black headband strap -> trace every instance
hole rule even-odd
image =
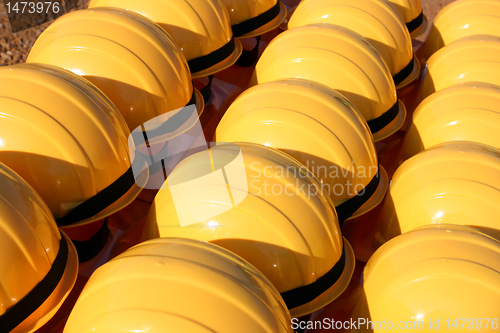
[[[288,309],[292,309],[308,303],[312,301],[334,285],[340,278],[344,272],[345,264],[345,247],[342,243],[342,255],[335,265],[324,275],[319,278],[314,282],[308,285],[302,286],[298,288],[281,293],[281,295]]]
[[[208,76],[209,82],[205,87],[200,90],[199,90],[205,102],[205,104],[207,103],[211,96],[212,91],[212,87],[213,75],[209,75],[211,76]]]
[[[0,333],[8,333],[20,324],[41,306],[53,292],[61,280],[64,274],[68,257],[68,245],[62,233],[58,253],[53,263],[51,268],[45,277],[25,296],[13,306],[7,310],[4,314],[0,315]]]
[[[69,212],[66,216],[56,219],[58,226],[66,226],[89,218],[97,214],[115,202],[131,189],[135,182],[134,174],[133,170],[140,170],[142,166],[137,164],[145,162],[141,159],[135,159],[129,169],[120,177],[114,182],[94,196],[88,199]],[[179,112],[170,118],[159,127],[153,131],[142,132],[136,132],[130,133],[135,143],[140,142],[139,139],[146,140],[157,136],[175,131],[189,119],[196,111],[194,107],[193,113],[189,112]],[[194,87],[191,99],[187,105],[194,104],[196,100]],[[104,237],[103,234],[98,237]]]
[[[243,50],[241,55],[238,60],[237,59],[236,65],[243,67],[250,67],[256,64],[258,58],[260,41],[261,36],[260,35],[256,37],[256,43],[255,47],[251,50]]]
[[[367,121],[369,127],[372,133],[374,134],[378,132],[384,128],[389,124],[398,116],[399,112],[399,101],[397,100],[395,104],[387,111],[377,118],[372,119]]]
[[[196,107],[190,112],[179,112],[167,120],[158,128],[152,131],[144,131],[131,133],[134,143],[138,146],[152,138],[168,133],[170,133],[176,130],[188,120],[191,116],[197,112]],[[148,155],[144,154],[139,151],[136,151],[135,158],[133,165],[133,170],[140,170],[144,162],[147,163],[150,175],[154,174],[164,167],[164,163],[163,159],[155,162],[153,155]],[[204,100],[206,101],[210,98],[213,75],[209,75],[209,84],[199,92],[203,95]],[[168,146],[168,141],[166,141],[162,150],[155,155],[163,156],[167,156]],[[193,94],[191,100],[186,105],[186,107],[196,103],[194,83],[193,84]],[[148,143],[147,146],[149,148]]]
[[[393,79],[396,86],[403,82],[412,72],[414,69],[414,65],[415,61],[414,56],[409,63],[398,73],[394,75],[393,74]]]
[[[336,207],[335,207],[338,217],[340,226],[342,227],[344,221],[346,220],[360,208],[364,204],[371,198],[376,191],[379,185],[380,181],[380,165],[377,170],[377,173],[372,179],[366,187],[355,196],[349,199]]]
[[[196,73],[209,68],[219,63],[230,56],[234,52],[235,48],[235,41],[233,36],[229,42],[220,48],[209,54],[193,59],[187,61],[189,67],[192,74]]]
[[[421,26],[421,23],[422,25],[424,19],[424,15],[423,10],[416,18],[406,24],[407,27],[410,33],[411,33]]]
[[[174,115],[168,119],[157,128],[155,130],[151,130],[139,132],[134,131],[130,134],[136,146],[139,146],[142,142],[165,134],[174,132],[183,125],[191,118],[193,114],[197,113],[196,108],[193,108],[192,112],[184,112],[185,110],[181,110]],[[190,100],[185,107],[196,104],[195,89],[193,84],[193,90],[192,95]]]
[[[261,27],[270,22],[278,16],[280,12],[280,1],[278,0],[276,4],[268,10],[257,16],[246,21],[236,24],[232,26],[233,34],[236,37],[240,37]]]
[[[127,171],[114,182],[94,196],[88,199],[69,212],[66,216],[56,219],[57,224],[60,226],[66,226],[89,218],[97,214],[115,202],[131,189],[135,182],[135,181],[132,165]]]
[[[78,255],[79,263],[85,262],[94,258],[104,247],[106,245],[109,232],[108,223],[108,217],[106,217],[101,227],[90,239],[83,241],[77,241],[72,239],[72,243],[73,243],[77,251]]]

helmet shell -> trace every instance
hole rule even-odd
[[[323,190],[331,199],[336,207],[353,197],[367,186],[379,170],[377,156],[373,140],[366,122],[362,119],[354,106],[341,94],[325,86],[310,81],[294,79],[269,82],[252,87],[241,94],[228,109],[216,130],[216,141],[221,142],[250,142],[278,149],[293,157],[308,168],[319,180]],[[382,179],[377,192],[369,201],[356,212],[354,216],[364,214],[381,202],[387,187],[387,179]]]
[[[285,31],[272,40],[261,56],[254,71],[250,85],[254,85],[282,79],[299,78],[308,80],[323,84],[338,91],[353,103],[367,122],[381,116],[398,104],[398,113],[395,119],[374,134],[374,140],[378,141],[394,133],[402,126],[406,113],[404,105],[398,101],[395,86],[390,72],[380,55],[368,41],[349,29],[328,24],[315,24],[295,28]]]
[[[230,42],[233,37],[229,15],[221,0],[149,0],[145,1],[127,0],[91,0],[88,8],[103,7],[114,7],[137,13],[155,22],[173,38],[188,61],[208,55],[223,47]],[[199,71],[191,71],[194,78],[210,75],[220,71],[234,64],[240,55],[242,50],[241,44],[236,39],[235,46],[230,55],[214,65]]]
[[[393,77],[400,82],[395,82],[397,90],[414,81],[418,77],[420,69],[419,62],[414,59],[411,38],[408,31],[396,9],[384,0],[360,0],[356,1],[344,0],[307,0],[301,2],[294,12],[288,24],[288,28],[293,28],[310,24],[325,23],[341,26],[352,30],[364,37],[377,49],[390,70]],[[413,70],[401,77],[401,72],[413,64]]]
[[[155,198],[147,218],[147,238],[178,237],[207,241],[223,247],[242,257],[264,274],[281,293],[314,283],[318,278],[324,275],[338,262],[345,250],[345,267],[341,276],[331,287],[311,302],[290,309],[292,318],[316,311],[338,297],[346,289],[354,267],[354,258],[349,244],[342,237],[336,214],[328,198],[322,192],[317,180],[304,166],[288,156],[274,149],[247,143],[221,144],[188,157],[177,165]]]
[[[451,3],[441,10],[435,18],[433,24],[430,34],[426,41],[423,52],[423,58],[427,60],[430,56],[443,47],[461,38],[476,35],[491,35],[500,37],[500,3],[495,0],[459,0]]]
[[[0,68],[0,140],[0,160],[19,174],[39,193],[56,219],[65,216],[75,207],[94,196],[121,177],[130,168],[134,155],[134,150],[129,150],[128,137],[130,133],[124,119],[108,98],[90,82],[68,71],[56,67],[39,64],[22,64]],[[147,173],[142,173],[129,191],[125,193],[119,200],[91,218],[77,223],[81,224],[99,220],[124,207],[134,200],[147,180]]]
[[[292,333],[290,326],[291,318],[279,294],[271,283],[260,272],[247,262],[233,253],[213,244],[185,239],[171,238],[163,238],[144,242],[128,250],[97,269],[90,278],[75,305],[64,329],[64,333],[90,332],[131,332],[147,328],[149,332],[189,332],[198,333],[219,332],[223,333],[242,332],[266,332]]]
[[[1,252],[0,263],[0,317],[4,314],[30,293],[45,277],[54,264],[60,250],[61,237],[65,238],[68,250],[66,262],[60,262],[65,265],[64,272],[55,288],[44,302],[11,332],[15,333],[34,332],[50,320],[58,310],[71,291],[76,281],[78,270],[78,258],[74,247],[69,238],[60,232],[49,209],[40,196],[17,174],[0,162],[0,248]]]
[[[416,155],[404,162],[395,172],[378,220],[377,231],[375,241],[379,245],[402,233],[405,233],[417,227],[429,224],[455,224],[475,227],[489,233],[496,238],[500,237],[500,224],[496,217],[500,212],[500,151],[492,147],[477,143],[461,142],[446,143],[435,146]]]
[[[148,121],[149,126],[163,123],[178,109],[186,106],[193,98],[193,86],[187,63],[180,50],[171,37],[155,23],[136,13],[115,8],[94,8],[72,12],[63,16],[50,25],[40,36],[30,52],[27,62],[48,64],[64,68],[89,80],[108,96],[122,114],[128,125],[131,132]],[[198,114],[204,110],[201,94],[196,93]]]
[[[444,89],[431,95],[422,102],[414,112],[411,124],[407,131],[401,151],[401,162],[409,158],[423,150],[442,143],[454,141],[463,141],[476,142],[500,148],[500,87],[488,84],[471,82],[457,85]]]
[[[463,322],[459,318],[474,318],[474,327],[480,327],[476,318],[498,318],[500,306],[500,288],[498,283],[500,267],[498,259],[500,252],[500,244],[498,240],[473,228],[455,225],[445,224],[422,227],[397,237],[382,246],[368,261],[363,274],[363,292],[353,314],[353,318],[368,318],[374,323],[379,322],[378,327],[368,330],[365,324],[360,331],[379,332],[383,331],[382,320],[387,328],[388,323],[392,322],[394,328],[403,323],[399,328],[407,325],[416,330],[427,330],[433,325],[432,330],[445,331],[457,324],[454,320],[458,319],[458,326]],[[493,332],[495,329],[488,325],[486,331]],[[487,320],[481,322],[483,328]],[[472,323],[467,320],[466,326]]]
[[[417,95],[418,102],[420,102],[428,96],[435,92],[459,83],[474,82],[480,82],[500,86],[500,37],[488,36],[472,36],[463,38],[444,47],[432,55],[427,62],[427,67]]]

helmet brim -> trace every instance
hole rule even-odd
[[[427,31],[428,25],[428,20],[425,14],[424,13],[422,24],[416,29],[410,33],[411,40],[416,39],[421,36]]]
[[[148,140],[148,144],[151,145],[164,142],[171,140],[180,135],[186,132],[192,128],[198,121],[203,112],[205,107],[205,103],[202,95],[198,89],[194,88],[195,102],[196,109],[197,113],[195,116],[194,112],[191,117],[183,124],[173,132],[162,135],[149,139]],[[145,146],[145,143],[140,146]]]
[[[49,297],[34,312],[11,332],[15,332],[36,331],[50,320],[60,308],[72,290],[76,282],[78,274],[78,257],[76,249],[68,236],[61,231],[61,235],[65,238],[68,246],[68,256],[66,262],[64,273],[56,287]]]
[[[70,225],[73,226],[79,226],[100,220],[117,212],[121,210],[133,202],[146,185],[149,179],[149,170],[146,166],[135,180],[135,182],[131,188],[127,192],[111,205],[107,207],[103,210],[97,214],[87,219],[78,222]]]
[[[405,121],[407,112],[406,113],[406,108],[404,104],[401,100],[398,100],[399,108],[398,114],[396,118],[381,130],[373,134],[374,143],[380,141],[390,136],[398,131],[403,125]]]
[[[241,39],[254,37],[265,34],[266,33],[273,30],[281,25],[281,24],[287,15],[287,11],[286,6],[282,3],[280,1],[280,12],[276,18],[266,24],[255,30],[239,37],[237,38]]]
[[[345,266],[341,276],[331,287],[311,302],[308,303],[290,310],[290,314],[292,318],[300,317],[316,311],[326,306],[340,296],[347,288],[354,272],[355,264],[355,258],[353,250],[351,246],[347,240],[343,237],[345,256]]]
[[[379,172],[380,178],[378,187],[374,194],[369,198],[367,202],[360,207],[353,215],[346,220],[349,220],[358,217],[370,211],[379,205],[383,200],[385,196],[388,187],[389,179],[388,175],[382,165],[379,165]]]
[[[79,226],[100,220],[121,210],[133,202],[142,190],[147,186],[149,178],[149,169],[146,167],[138,176],[135,180],[135,182],[131,188],[118,200],[94,216],[76,223],[72,224],[72,226]],[[200,92],[196,88],[194,90],[197,113],[196,115],[193,114],[190,119],[189,119],[173,133],[169,133],[167,137],[161,136],[157,138],[149,140],[149,144],[153,144],[170,140],[187,131],[193,127],[199,120],[199,118],[204,110],[204,100]]]
[[[215,65],[201,71],[195,73],[191,73],[193,79],[198,78],[209,76],[217,73],[231,66],[236,63],[241,54],[243,50],[242,44],[239,40],[235,38],[234,40],[235,44],[235,47],[232,53],[226,58],[220,62]]]
[[[410,75],[406,78],[398,85],[396,87],[397,90],[401,89],[407,86],[416,80],[419,76],[421,67],[420,62],[414,54],[413,60],[414,64],[413,69]]]

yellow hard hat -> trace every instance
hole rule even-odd
[[[280,0],[262,0],[264,1],[247,0],[243,1],[239,0],[222,0],[228,12],[234,36],[238,38],[245,38],[258,36],[272,30],[280,25],[286,15],[286,7],[282,4]]]
[[[475,229],[456,225],[439,225],[422,227],[395,238],[383,246],[370,258],[363,272],[363,294],[359,299],[352,317],[364,319],[355,332],[385,332],[396,329],[431,332],[447,332],[461,328],[475,331],[490,332],[497,332],[500,303],[500,260],[500,241]]]
[[[113,8],[96,8],[76,11],[63,16],[50,25],[40,36],[30,52],[27,62],[49,64],[64,68],[84,77],[93,83],[111,99],[123,116],[131,132],[148,122],[148,126],[153,127],[163,123],[180,108],[196,103],[198,115],[203,111],[203,99],[198,91],[194,90],[186,61],[173,40],[153,22],[135,13]],[[175,132],[168,137],[173,137],[179,133]],[[199,118],[195,114],[193,123]]]
[[[58,310],[74,286],[78,272],[78,260],[76,251],[70,239],[59,230],[49,209],[38,194],[20,176],[0,162],[0,253],[0,324],[0,332],[6,332],[17,333],[34,332],[50,320]]]
[[[444,47],[432,55],[427,62],[425,74],[418,92],[417,101],[420,102],[428,96],[435,92],[451,86],[458,83],[473,82],[481,82],[500,86],[500,37],[488,36],[475,36],[465,37]]]
[[[47,204],[59,225],[77,225],[99,220],[123,208],[134,200],[148,180],[147,172],[140,173],[135,180],[132,171],[131,162],[134,158],[133,149],[129,151],[128,135],[130,133],[123,118],[106,96],[88,81],[70,72],[53,66],[38,64],[22,64],[0,68],[0,160],[20,175],[37,191]]]
[[[125,9],[131,12],[136,12],[159,24],[176,42],[187,60],[193,79],[214,74],[234,64],[242,52],[242,47],[240,41],[234,39],[231,28],[229,14],[220,0],[144,0],[140,1],[134,0],[90,0],[89,8],[110,6]]]
[[[433,26],[427,39],[423,51],[423,58],[428,59],[431,55],[444,46],[461,38],[474,35],[492,35],[500,37],[500,2],[497,0],[459,0],[451,3],[441,10],[435,18]]]
[[[414,156],[406,161],[396,170],[379,216],[374,243],[380,245],[399,234],[404,233],[422,225],[447,223],[470,226],[484,230],[493,236],[500,239],[500,223],[498,219],[500,212],[500,150],[483,144],[460,141],[437,145]]]
[[[301,2],[294,12],[288,24],[288,28],[293,28],[310,24],[325,23],[333,24],[353,30],[368,40],[380,53],[390,70],[397,89],[401,88],[416,80],[420,72],[420,62],[414,58],[411,38],[397,11],[386,0],[306,0]]]
[[[75,305],[65,326],[64,333],[91,332],[101,333],[108,332],[123,332],[178,333],[182,332],[197,333],[217,332],[222,333],[244,332],[251,333],[292,333],[290,316],[278,292],[265,276],[254,267],[238,256],[218,246],[193,240],[174,238],[162,238],[141,243],[123,253],[97,269],[90,278]]]
[[[420,36],[427,31],[428,21],[423,11],[421,0],[388,0],[396,9],[400,14],[408,29],[411,35],[412,39],[414,39]]]
[[[295,79],[270,82],[255,86],[242,93],[230,106],[216,129],[216,141],[221,142],[250,142],[276,148],[290,155],[308,168],[320,181],[324,192],[332,199],[341,222],[351,217],[362,215],[376,206],[381,202],[386,192],[388,181],[385,171],[379,166],[375,147],[368,127],[355,108],[344,96],[325,86],[309,81]]]
[[[460,140],[481,143],[500,148],[500,87],[481,83],[466,83],[456,85],[442,90],[431,95],[422,102],[415,111],[409,128],[406,133],[401,150],[400,163],[423,150],[441,143]]]
[[[301,78],[324,84],[329,87],[337,90],[352,102],[368,123],[372,132],[375,141],[381,140],[396,132],[403,125],[406,114],[406,110],[404,106],[397,98],[395,85],[389,70],[379,54],[369,42],[351,30],[338,26],[327,24],[316,24],[299,27],[285,31],[272,40],[263,53],[256,66],[250,85],[290,78]]]
[[[247,143],[230,144],[226,143],[192,155],[180,162],[169,176],[163,188],[158,191],[147,218],[146,238],[169,237],[179,237],[208,241],[223,247],[242,257],[253,265],[269,279],[281,294],[292,316],[297,317],[316,311],[331,302],[346,289],[354,269],[354,257],[350,245],[342,238],[336,214],[328,197],[323,194],[319,183],[309,171],[295,160],[277,150],[263,146]]]

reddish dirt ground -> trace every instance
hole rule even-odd
[[[50,23],[47,23],[38,27],[22,31],[18,33],[12,33],[6,12],[3,0],[0,0],[0,65],[8,65],[25,62],[27,56],[36,39]],[[441,8],[455,0],[422,0],[424,11],[429,19],[431,21]],[[80,0],[79,4],[74,10],[79,9],[86,8],[91,0]]]

